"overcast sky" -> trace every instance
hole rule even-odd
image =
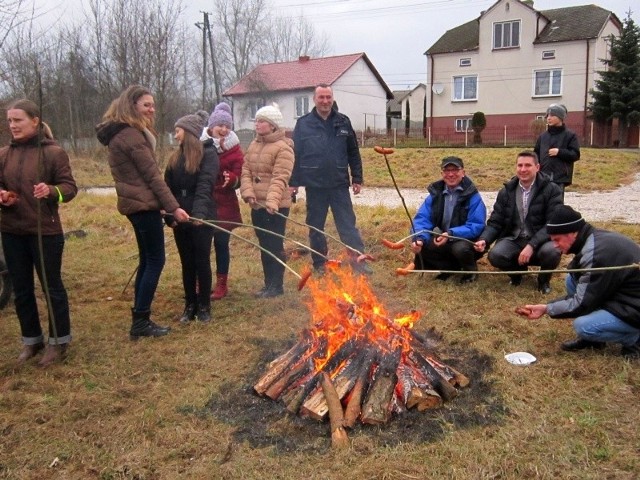
[[[496,0],[270,0],[279,15],[294,17],[302,15],[312,22],[316,29],[327,34],[330,42],[332,55],[365,52],[392,90],[410,88],[421,82],[426,82],[426,58],[423,53],[441,36],[448,30],[478,17],[482,11],[494,4]],[[537,11],[570,6],[593,4],[612,11],[623,21],[631,7],[632,0],[534,0],[534,7]],[[202,19],[202,11],[213,13],[213,2],[209,0],[184,0],[189,18],[195,22]],[[35,0],[51,9],[51,4],[68,5],[64,11],[79,11],[68,7],[70,0]],[[631,13],[635,23],[640,26],[640,6]],[[79,3],[84,0],[73,0]]]

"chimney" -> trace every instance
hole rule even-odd
[[[304,56],[299,56],[299,61],[300,63],[304,63],[310,60],[310,56],[306,55],[302,55]]]

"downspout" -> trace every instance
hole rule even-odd
[[[427,55],[430,60],[431,72],[429,88],[429,118],[428,125],[429,129],[433,129],[433,105],[434,95],[433,91],[434,79],[434,62],[433,55]]]
[[[583,118],[583,125],[582,138],[585,142],[587,131],[587,114],[588,102],[589,80],[589,67],[590,47],[589,38],[586,41],[586,50],[585,73],[585,82],[584,95]]]

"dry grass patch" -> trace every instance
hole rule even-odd
[[[514,314],[513,307],[525,301],[545,301],[528,278],[519,289],[509,287],[504,276],[484,276],[478,283],[462,287],[451,281],[439,282],[427,275],[395,276],[395,268],[408,262],[410,254],[385,249],[378,242],[383,237],[402,238],[408,227],[400,209],[357,208],[358,220],[369,250],[378,257],[371,280],[374,290],[392,313],[417,309],[424,313],[416,328],[423,333],[432,328],[443,337],[439,347],[443,359],[472,378],[471,386],[442,408],[422,414],[411,412],[383,427],[358,427],[351,433],[352,447],[347,453],[330,451],[327,425],[286,415],[281,405],[255,396],[250,389],[268,362],[292,344],[309,319],[303,302],[308,291],[296,292],[297,279],[287,273],[284,297],[258,301],[251,295],[262,286],[258,251],[236,239],[232,240],[231,296],[214,304],[212,324],[181,327],[174,321],[183,307],[179,263],[171,233],[167,230],[167,262],[154,304],[154,317],[160,324],[172,324],[173,332],[165,338],[128,341],[132,287],[121,293],[135,266],[135,241],[129,223],[115,211],[115,198],[81,195],[62,209],[67,231],[83,229],[88,235],[68,238],[65,251],[64,277],[70,296],[74,339],[67,362],[44,372],[31,364],[17,371],[11,366],[20,349],[18,322],[11,308],[3,309],[0,331],[0,477],[15,479],[172,479],[176,478],[277,479],[377,478],[382,479],[433,478],[530,478],[633,479],[639,470],[637,426],[640,418],[636,404],[640,389],[639,364],[623,360],[612,345],[602,352],[559,353],[557,343],[573,336],[570,320],[525,321]],[[514,367],[503,360],[504,353],[526,349],[540,359],[530,367]],[[639,225],[607,225],[639,240]],[[306,243],[306,229],[289,223],[288,235]],[[304,220],[303,202],[291,209],[293,218]],[[309,259],[305,256],[290,263],[298,272]],[[554,295],[562,290],[562,278],[553,278]],[[253,240],[254,232],[244,227],[235,231]],[[332,253],[341,251],[331,240]]]

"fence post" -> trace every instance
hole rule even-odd
[[[507,125],[504,125],[504,133],[503,146],[507,147]]]
[[[590,140],[589,145],[592,146],[593,146],[594,136],[594,123],[592,120],[590,123]]]
[[[465,147],[468,147],[468,128],[466,128],[465,131]]]
[[[431,126],[429,126],[428,129],[428,145],[430,148],[431,144]]]
[[[397,128],[394,128],[393,131],[393,146],[396,147],[397,147]]]

